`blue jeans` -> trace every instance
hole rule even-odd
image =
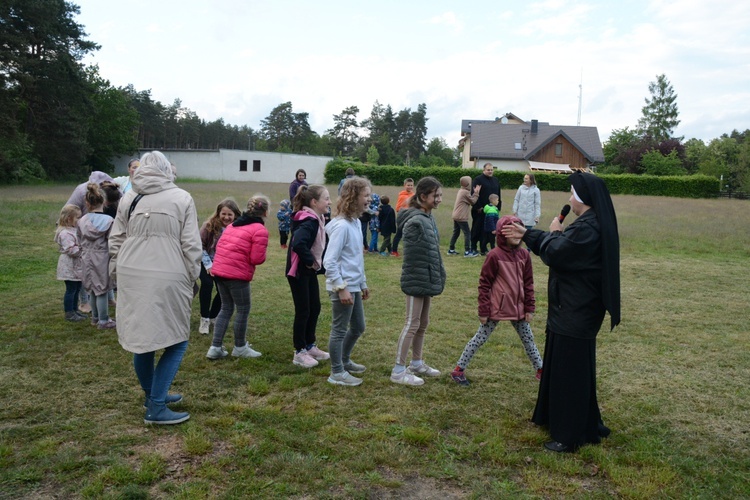
[[[370,230],[371,236],[371,240],[369,246],[369,251],[372,252],[377,252],[378,246],[378,231],[376,230]]]
[[[141,386],[145,393],[146,397],[151,399],[155,405],[164,405],[166,396],[179,367],[188,346],[188,340],[166,347],[155,368],[154,363],[155,351],[139,354],[134,354],[133,365]]]
[[[251,309],[251,289],[249,281],[215,278],[215,282],[221,298],[221,308],[216,320],[214,333],[212,341],[212,346],[220,348],[223,344],[223,339],[234,311],[235,304],[237,309],[234,321],[234,345],[237,347],[243,347],[246,343],[246,334],[248,317]]]
[[[345,364],[349,363],[352,350],[358,339],[365,330],[365,319],[361,292],[352,292],[353,304],[349,305],[341,304],[338,292],[328,291],[332,304],[332,325],[329,340],[329,350],[332,373],[343,373]]]
[[[75,312],[78,308],[78,303],[80,290],[82,285],[80,281],[75,281],[65,280],[66,291],[65,291],[63,303],[65,312]]]

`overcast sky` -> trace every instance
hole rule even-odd
[[[294,112],[308,112],[311,128],[321,134],[333,126],[333,115],[354,104],[360,108],[360,121],[368,116],[376,100],[398,111],[427,103],[428,138],[443,136],[451,147],[458,145],[461,119],[492,119],[509,111],[526,120],[536,119],[558,125],[576,125],[579,106],[579,85],[582,81],[581,125],[596,126],[603,142],[613,129],[636,126],[650,83],[663,72],[675,89],[681,122],[675,134],[706,141],[732,131],[750,129],[750,2],[717,0],[543,1],[474,0],[470,2],[386,0],[375,2],[341,1],[170,0],[71,0],[82,8],[76,19],[101,49],[84,60],[99,65],[101,75],[117,86],[133,84],[138,91],[152,89],[152,98],[169,106],[176,98],[206,121],[222,118],[228,123],[259,128],[261,122],[277,104],[291,100]]]

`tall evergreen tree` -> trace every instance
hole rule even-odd
[[[646,135],[658,141],[663,141],[672,138],[673,130],[681,122],[678,118],[679,114],[676,102],[677,97],[671,84],[664,74],[657,76],[657,81],[649,83],[649,90],[651,98],[645,98],[646,105],[642,108],[642,117],[639,121],[638,125],[641,132]]]
[[[36,156],[48,175],[53,178],[80,178],[85,172],[84,162],[91,150],[87,142],[88,127],[94,108],[91,98],[92,91],[80,61],[88,53],[99,48],[95,43],[87,40],[82,26],[75,22],[74,16],[80,13],[78,6],[63,0],[5,0],[0,5],[0,92],[0,102],[13,104],[2,111],[1,121],[12,124],[4,128],[5,139],[13,141],[13,137],[27,137]]]

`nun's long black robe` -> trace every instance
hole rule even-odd
[[[596,212],[590,208],[564,230],[550,233],[531,229],[525,234],[523,240],[549,267],[548,298],[548,311],[543,371],[537,401],[532,420],[535,424],[548,427],[552,439],[574,449],[586,443],[598,443],[601,436],[609,431],[602,426],[596,393],[596,337],[601,327],[606,311],[602,298],[602,254],[601,233]]]

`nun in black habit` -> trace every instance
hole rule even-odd
[[[570,202],[573,213],[579,217],[565,229],[557,217],[551,223],[549,232],[533,229],[527,230],[521,225],[506,226],[501,230],[506,237],[521,237],[528,247],[549,266],[548,305],[543,371],[537,401],[532,420],[535,424],[548,427],[552,441],[545,443],[545,449],[560,452],[570,452],[587,443],[599,443],[601,438],[609,435],[610,431],[602,422],[596,394],[596,337],[605,317],[605,311],[610,313],[612,330],[620,321],[619,239],[616,216],[609,192],[602,180],[592,174],[577,172],[568,177],[572,185]]]

